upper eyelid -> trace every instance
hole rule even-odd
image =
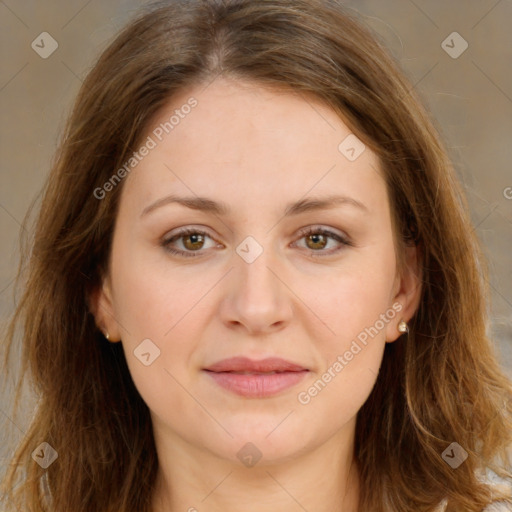
[[[168,234],[164,235],[163,239],[168,241],[174,238],[178,238],[182,236],[186,236],[188,234],[199,234],[206,235],[213,239],[213,240],[217,241],[215,237],[210,234],[207,228],[199,227],[189,227],[188,226],[181,228],[176,228],[179,230],[177,232],[171,235]],[[310,231],[317,232],[324,231],[348,241],[349,237],[345,233],[336,231],[335,228],[326,227],[321,225],[312,225],[298,230],[298,234],[301,236],[306,236]]]

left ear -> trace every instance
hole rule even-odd
[[[414,315],[420,303],[422,288],[422,270],[419,250],[417,246],[406,246],[404,257],[404,268],[398,273],[395,280],[395,295],[393,299],[393,308],[397,313],[393,320],[388,323],[386,329],[386,342],[394,342],[402,334],[398,329],[398,324],[402,321],[408,322]]]

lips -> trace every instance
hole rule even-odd
[[[273,396],[295,385],[303,379],[309,370],[303,366],[278,358],[268,358],[258,361],[243,357],[236,357],[220,361],[203,369],[216,384],[229,391],[238,395],[250,398],[261,398]]]
[[[299,365],[292,363],[280,358],[267,358],[259,361],[250,359],[245,357],[236,357],[220,361],[208,367],[206,370],[214,372],[235,372],[258,373],[285,372],[304,371],[306,368]]]

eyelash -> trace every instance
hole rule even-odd
[[[313,254],[321,257],[333,255],[343,249],[343,246],[353,246],[353,244],[347,239],[336,233],[325,228],[317,227],[311,227],[301,230],[299,240],[313,234],[320,234],[333,239],[343,245],[335,250],[326,251],[320,250],[316,251],[311,249],[308,250]],[[161,244],[165,250],[174,255],[186,257],[194,257],[201,256],[202,254],[201,250],[195,251],[186,251],[174,249],[169,245],[173,242],[185,236],[193,234],[197,234],[211,238],[208,233],[199,229],[189,228],[184,228],[170,238],[162,240]]]

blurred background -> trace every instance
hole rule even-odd
[[[489,328],[504,368],[512,378],[512,268],[510,254],[512,250],[512,126],[512,0],[358,0],[343,2],[380,36],[398,60],[428,107],[447,145],[467,194],[474,225],[488,259],[492,294],[490,308],[492,322]],[[67,116],[83,80],[99,54],[144,2],[139,0],[0,0],[0,103],[2,114],[0,122],[1,184],[0,193],[0,315],[3,326],[14,309],[13,287],[19,256],[18,244],[22,221],[30,204],[38,199]],[[23,400],[26,416],[14,417],[11,413],[13,394],[11,381],[0,392],[0,475],[13,449],[28,427],[33,404],[28,394]]]

